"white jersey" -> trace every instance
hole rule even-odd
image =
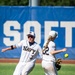
[[[31,61],[35,62],[37,57],[37,56],[39,52],[40,56],[42,56],[42,52],[41,48],[36,42],[32,45],[30,46],[28,41],[27,40],[23,40],[16,45],[17,48],[22,46],[22,51],[20,59],[21,62],[27,62]]]
[[[43,60],[50,61],[55,61],[55,56],[49,53],[51,52],[51,51],[56,49],[55,43],[52,41],[50,41],[48,45],[48,47],[43,53]],[[44,47],[45,45],[47,43],[44,43]]]

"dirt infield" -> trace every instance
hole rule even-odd
[[[6,59],[8,58],[4,59],[6,58],[2,59],[4,58],[0,59],[0,63],[18,63],[19,61],[19,59]],[[75,60],[62,60],[62,64],[75,64]],[[41,60],[38,59],[36,62],[37,63],[41,63]]]

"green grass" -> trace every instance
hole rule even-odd
[[[59,71],[58,72],[59,75],[75,75],[75,64],[63,64],[61,70]]]
[[[0,63],[0,75],[12,75],[15,68],[16,64],[8,63]]]
[[[14,63],[0,63],[0,75],[12,75],[14,70],[16,66],[16,64]],[[62,67],[60,71],[58,71],[58,75],[75,75],[75,64],[62,64]],[[34,69],[33,70],[30,74],[31,75],[44,75],[44,72],[40,64],[36,64]]]

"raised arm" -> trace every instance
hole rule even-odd
[[[2,52],[6,52],[6,51],[15,49],[17,47],[12,45],[10,47],[2,49]]]
[[[52,51],[50,52],[52,55],[57,54],[63,52],[64,52],[68,49],[66,48],[62,48],[64,49]]]

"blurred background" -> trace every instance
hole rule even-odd
[[[75,0],[39,0],[39,6],[75,6]],[[1,6],[5,5],[8,6],[6,5],[15,6],[28,6],[29,5],[29,1],[31,0],[0,0],[0,5],[3,5]]]
[[[21,48],[13,51],[8,51],[4,53],[1,52],[2,48],[4,48],[18,43],[20,40],[25,39],[26,39],[26,33],[30,31],[35,31],[36,35],[36,42],[38,42],[41,46],[42,48],[43,46],[43,44],[45,40],[46,40],[48,36],[48,32],[51,30],[56,30],[58,33],[58,37],[55,41],[57,50],[58,49],[61,49],[65,47],[67,47],[67,52],[61,53],[56,55],[57,58],[61,58],[64,59],[64,54],[67,53],[69,54],[69,57],[65,60],[75,60],[75,38],[74,40],[75,36],[75,0],[0,0],[0,58],[20,58],[21,50]],[[39,54],[38,57],[39,59]]]

